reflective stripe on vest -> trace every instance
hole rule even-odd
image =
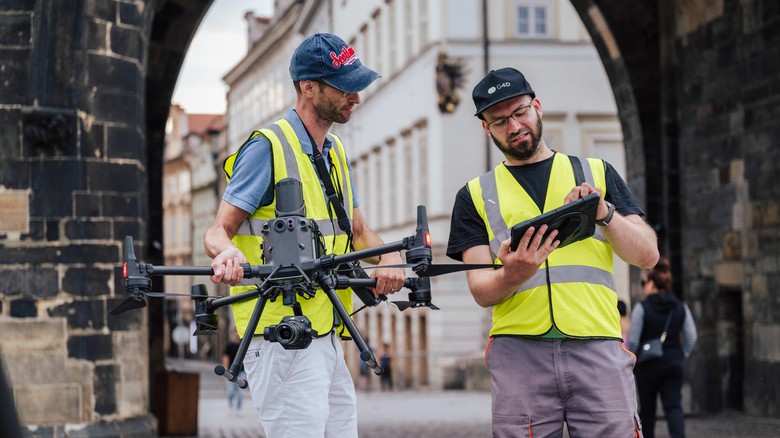
[[[593,237],[554,251],[536,273],[503,302],[494,306],[492,335],[506,334],[539,336],[548,332],[554,324],[561,333],[569,337],[620,338],[619,316],[616,310],[617,298],[615,282],[612,270],[612,250],[600,226]],[[510,237],[510,226],[541,214],[536,204],[502,163],[491,171],[469,182],[469,188],[475,207],[485,223],[490,241],[490,247],[495,263],[500,263],[497,257],[501,242]],[[565,197],[576,184],[571,162],[563,153],[555,153],[550,179],[555,184],[548,186],[544,207],[545,212],[561,206]],[[586,181],[606,193],[604,162],[597,159],[580,160],[589,164],[582,167]]]
[[[273,162],[274,184],[287,177],[298,179],[302,183],[303,197],[306,208],[306,217],[316,223],[324,238],[327,253],[342,254],[347,251],[348,237],[335,223],[335,215],[327,204],[318,175],[309,155],[302,151],[300,142],[288,121],[282,119],[252,134],[239,150],[258,135],[262,135],[271,143]],[[264,223],[275,217],[275,197],[270,205],[260,207],[242,222],[233,238],[233,242],[244,254],[250,264],[263,264],[262,239],[261,230]],[[326,294],[319,289],[313,298],[307,299],[297,296],[303,314],[311,320],[313,329],[322,334],[329,332],[334,326],[334,309]],[[328,133],[333,144],[329,154],[333,175],[342,189],[345,209],[351,221],[353,197],[345,151],[339,137]],[[278,324],[284,316],[294,315],[292,307],[284,306],[280,297],[273,302],[267,301],[255,333],[260,335],[268,325]],[[253,299],[231,305],[237,330],[240,336],[244,336],[252,312],[257,301]],[[231,287],[231,295],[255,289],[262,279],[245,279],[240,286]],[[352,289],[336,291],[348,313],[352,311]],[[225,171],[229,179],[232,175],[237,152],[225,160]]]

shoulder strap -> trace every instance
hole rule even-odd
[[[313,149],[313,158],[316,170],[325,188],[327,198],[329,202],[333,207],[337,217],[339,228],[349,236],[351,236],[351,228],[349,219],[343,204],[342,200],[338,195],[333,185],[325,163],[324,158],[312,141]]]
[[[584,171],[580,160],[577,156],[569,155],[569,158],[571,162],[573,171],[574,172],[576,185],[578,186],[582,185],[585,181]]]
[[[665,342],[666,337],[667,333],[672,317],[674,313],[674,309],[673,309],[671,310],[670,310],[669,314],[666,320],[664,328],[660,337],[662,343]]]
[[[249,136],[236,151],[232,154],[228,155],[223,161],[222,167],[225,174],[228,180],[232,177],[232,166],[241,150],[252,140],[256,137],[260,136],[264,138],[270,145],[271,143],[269,139],[259,130],[254,130]]]

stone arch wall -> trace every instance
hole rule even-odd
[[[155,434],[156,422],[149,412],[151,374],[162,366],[161,320],[152,304],[149,312],[132,312],[110,317],[107,312],[125,299],[120,266],[124,235],[135,236],[138,257],[157,264],[161,239],[161,181],[164,129],[170,98],[187,47],[211,0],[72,0],[68,1],[14,0],[0,4],[0,204],[0,330],[0,355],[22,423],[37,430],[37,436],[65,436],[65,429],[83,428],[83,434],[149,436]]]
[[[659,249],[674,260],[675,290],[683,295],[693,312],[699,332],[699,342],[686,367],[692,390],[692,411],[716,412],[726,408],[743,409],[751,415],[780,416],[780,346],[768,340],[779,334],[776,292],[771,286],[780,279],[778,234],[780,229],[777,174],[780,136],[776,121],[780,96],[780,11],[774,4],[758,1],[719,0],[708,2],[692,0],[572,0],[596,45],[613,86],[626,140],[629,182],[646,207],[649,221],[659,231]]]

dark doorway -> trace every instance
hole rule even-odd
[[[743,388],[745,355],[743,304],[741,289],[721,287],[718,296],[719,303],[718,310],[719,314],[717,336],[718,352],[722,397],[725,409],[743,410]]]

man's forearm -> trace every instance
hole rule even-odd
[[[204,237],[204,250],[209,257],[213,258],[224,251],[226,249],[234,246],[231,239],[223,228],[218,226],[213,226],[208,228]]]
[[[500,303],[512,296],[519,286],[523,283],[509,282],[503,275],[507,272],[502,269],[495,270],[489,269],[469,271],[467,275],[471,292],[476,302],[481,306],[486,308]]]
[[[606,236],[616,254],[627,263],[646,269],[650,269],[657,263],[659,256],[656,233],[639,215],[622,216],[616,213],[608,226],[603,228]]]

